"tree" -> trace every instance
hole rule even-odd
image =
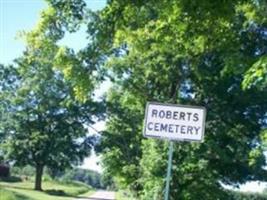
[[[54,70],[49,64],[40,63],[34,60],[29,61],[27,58],[23,57],[17,60],[17,65],[16,69],[19,76],[11,82],[19,86],[7,96],[10,105],[8,111],[9,113],[8,124],[1,124],[1,127],[5,127],[7,136],[6,142],[4,149],[8,158],[15,161],[16,165],[24,165],[29,164],[35,167],[36,171],[35,182],[35,190],[42,190],[41,186],[43,170],[45,166],[62,170],[74,164],[78,164],[82,161],[84,157],[89,155],[94,142],[94,139],[87,136],[87,130],[86,125],[93,123],[93,117],[98,117],[103,107],[98,103],[89,98],[88,100],[82,103],[76,100],[70,82],[63,79],[63,75],[58,71]],[[5,82],[10,80],[4,79]]]
[[[255,61],[247,71],[245,75],[244,79],[242,83],[243,84],[243,88],[249,88],[258,87],[260,90],[265,91],[267,86],[267,59],[266,54],[259,52],[257,59]],[[251,11],[246,15],[252,23],[257,22],[253,25],[258,28],[258,32],[266,35],[267,13],[267,6],[266,2],[262,1],[259,1],[260,5],[260,7],[258,7],[258,12],[252,11],[254,10],[250,8],[252,7],[247,7],[247,11]],[[262,44],[265,45],[265,53],[266,51],[266,44]]]
[[[102,136],[102,145],[103,161],[107,171],[117,177],[122,185],[129,185],[137,192],[141,199],[161,199],[163,190],[166,165],[167,142],[142,139],[142,121],[146,101],[169,102],[205,106],[208,110],[205,142],[200,144],[191,144],[179,143],[175,145],[173,176],[171,186],[171,199],[229,199],[227,193],[223,190],[221,183],[228,184],[236,186],[249,180],[266,180],[266,171],[261,167],[265,165],[265,159],[263,152],[261,135],[266,126],[267,95],[266,91],[258,87],[243,90],[242,86],[246,80],[246,75],[254,64],[266,56],[266,15],[261,10],[266,8],[266,1],[224,1],[219,3],[212,1],[148,1],[144,2],[120,1],[111,1],[99,15],[101,20],[94,24],[96,29],[93,36],[95,40],[104,35],[106,30],[113,31],[106,40],[112,44],[108,48],[115,48],[118,53],[110,55],[106,65],[112,73],[111,77],[116,86],[109,94],[109,103],[107,129]],[[261,74],[264,78],[267,70],[261,70]],[[262,16],[259,21],[255,17]],[[105,25],[110,28],[101,29]]]
[[[7,136],[6,132],[8,132],[7,128],[9,123],[10,123],[8,119],[9,117],[10,103],[10,97],[12,93],[17,87],[18,80],[19,78],[17,72],[13,66],[5,66],[0,64],[0,115],[0,121],[1,125],[0,128],[0,163],[5,162],[4,157],[4,152],[3,152],[1,147],[3,144],[3,142]]]
[[[35,27],[29,32],[22,31],[20,35],[25,40],[27,48],[27,53],[25,56],[30,60],[35,60],[41,63],[50,63],[55,68],[59,70],[63,73],[66,80],[71,80],[74,93],[76,98],[80,101],[86,101],[87,97],[94,94],[94,90],[98,85],[99,82],[103,81],[103,71],[100,67],[103,59],[98,50],[99,48],[93,44],[90,43],[86,48],[76,52],[71,48],[58,44],[64,37],[66,33],[75,33],[84,23],[88,18],[88,14],[84,0],[70,0],[66,1],[58,0],[45,0],[48,4],[46,9],[41,12],[39,21]]]
[[[90,12],[86,19],[82,0],[73,0],[64,2],[52,0],[39,29],[28,35],[28,41],[33,52],[39,48],[52,53],[57,52],[51,59],[74,84],[77,96],[81,99],[88,91],[85,85],[102,79],[102,71],[106,71],[115,86],[108,96],[108,115],[107,130],[103,133],[101,146],[106,172],[116,177],[121,186],[129,185],[141,199],[161,198],[163,189],[166,164],[167,143],[162,141],[148,140],[142,138],[142,121],[146,101],[156,101],[200,105],[205,106],[208,111],[205,143],[197,144],[175,144],[173,177],[171,187],[171,199],[229,199],[227,193],[222,189],[221,183],[237,185],[248,180],[266,180],[266,172],[262,167],[265,163],[262,146],[262,132],[266,127],[266,100],[265,81],[266,31],[266,1],[239,0],[215,2],[211,0],[191,1],[178,0],[146,1],[115,0],[109,2],[103,10],[95,13]],[[58,34],[58,30],[68,30],[72,24],[76,24],[82,19],[87,23],[89,39],[87,47],[75,55],[71,50],[54,45],[62,35]],[[82,76],[87,73],[94,76]]]
[[[135,104],[136,97],[130,93],[122,90],[118,87],[111,90],[107,98],[108,106],[107,114],[109,119],[105,131],[103,131],[101,139],[101,144],[96,148],[98,152],[105,154],[102,160],[105,171],[104,172],[105,176],[114,177],[116,182],[121,186],[130,188],[134,190],[140,190],[140,185],[139,180],[141,173],[141,171],[139,163],[142,153],[140,146],[141,144],[141,135],[135,133],[141,133],[142,129],[141,125],[143,120],[143,109],[139,103]]]
[[[15,160],[17,165],[32,164],[36,169],[35,190],[41,190],[41,182],[44,165],[52,169],[56,168],[60,170],[73,164],[78,164],[86,156],[89,154],[95,139],[86,137],[87,130],[86,125],[91,124],[100,114],[104,109],[103,103],[93,101],[93,92],[99,80],[101,80],[101,75],[95,73],[96,68],[86,64],[80,55],[75,53],[72,49],[59,46],[58,43],[64,36],[66,32],[74,32],[79,28],[85,17],[85,4],[82,0],[61,1],[47,0],[48,4],[48,8],[41,13],[41,17],[38,23],[34,29],[28,32],[21,32],[21,37],[26,41],[26,49],[22,57],[17,60],[14,69],[17,75],[12,82],[6,77],[3,82],[5,84],[9,82],[17,87],[7,90],[3,98],[8,106],[4,111],[4,114],[9,113],[11,114],[3,120],[1,118],[1,133],[3,128],[6,138],[4,148],[9,159]],[[11,72],[11,68],[6,70]]]

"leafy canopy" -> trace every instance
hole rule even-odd
[[[154,101],[167,102],[205,106],[208,111],[205,142],[200,144],[176,143],[175,148],[171,195],[173,199],[230,199],[222,188],[221,183],[235,185],[251,180],[266,180],[266,173],[262,167],[266,164],[262,146],[263,138],[262,133],[266,126],[267,95],[266,90],[266,74],[265,61],[267,40],[266,35],[266,1],[224,1],[219,3],[212,1],[151,1],[146,2],[136,1],[110,1],[106,7],[99,14],[100,19],[92,27],[96,29],[91,36],[97,41],[103,41],[102,37],[107,35],[105,48],[113,49],[105,65],[115,85],[110,91],[107,99],[109,103],[107,129],[102,138],[102,144],[103,162],[107,172],[113,174],[122,187],[130,187],[142,199],[162,198],[166,165],[167,143],[150,139],[146,140],[142,138],[142,122],[146,101]]]

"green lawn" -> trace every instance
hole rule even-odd
[[[45,190],[41,192],[33,190],[33,183],[29,181],[25,181],[23,182],[10,183],[8,182],[0,182],[0,194],[1,200],[69,200],[79,196],[88,197],[93,191],[91,188],[83,184],[79,183],[62,183],[53,181],[49,181],[43,182],[43,190]]]

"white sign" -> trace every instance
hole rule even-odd
[[[202,141],[204,137],[205,125],[206,109],[203,107],[187,106],[183,105],[165,104],[149,102],[147,103],[146,112],[144,126],[144,130],[143,132],[145,137],[155,137],[172,140],[193,141]]]

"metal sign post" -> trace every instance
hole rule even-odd
[[[170,186],[171,174],[172,165],[173,149],[173,141],[170,141],[169,144],[168,162],[167,174],[166,181],[166,185],[165,189],[164,200],[168,200],[169,198],[169,190]]]
[[[164,200],[169,200],[169,196],[171,175],[172,164],[173,150],[173,140],[182,141],[192,141],[199,142],[203,141],[205,128],[205,124],[206,110],[204,107],[172,104],[165,104],[154,102],[148,102],[147,104],[144,124],[144,128],[143,133],[145,137],[149,137],[161,139],[167,139],[171,142],[169,144],[168,163],[165,192],[164,196]]]

